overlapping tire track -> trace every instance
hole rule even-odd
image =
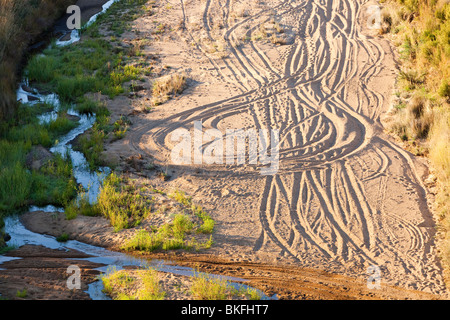
[[[405,167],[405,173],[410,177],[406,183],[418,193],[407,199],[408,205],[423,208],[425,189],[408,154],[390,142],[376,136],[374,126],[383,109],[384,97],[370,86],[370,81],[382,71],[385,52],[378,42],[362,34],[358,21],[365,1],[354,0],[334,1],[327,0],[273,1],[270,6],[234,23],[230,17],[230,9],[239,1],[223,0],[207,0],[203,16],[204,26],[210,38],[211,22],[210,11],[215,5],[223,12],[224,38],[230,49],[230,58],[223,61],[230,72],[219,72],[224,82],[237,83],[243,92],[236,97],[197,107],[136,129],[130,134],[132,145],[141,150],[140,141],[144,135],[152,142],[152,149],[167,155],[171,151],[170,133],[181,127],[191,129],[194,121],[200,120],[210,128],[221,129],[221,123],[233,115],[250,114],[254,122],[252,126],[243,129],[280,129],[280,169],[277,175],[260,178],[266,180],[260,196],[259,219],[261,226],[261,234],[255,244],[254,252],[263,251],[269,242],[279,247],[281,255],[287,255],[305,265],[321,262],[323,268],[328,263],[337,262],[345,268],[352,268],[361,274],[368,265],[379,265],[386,280],[421,289],[428,286],[435,293],[443,289],[442,280],[430,251],[433,232],[416,224],[428,212],[419,211],[412,213],[413,219],[402,217],[388,198],[395,195],[396,190],[387,191],[395,179],[391,166],[395,163]],[[290,46],[281,72],[275,68],[266,54],[257,43],[240,44],[238,30],[247,24],[247,37],[268,20],[271,12],[277,12],[282,19],[288,16],[297,23],[293,28],[297,33],[294,43]],[[356,90],[356,99],[348,100],[349,90]],[[218,66],[212,61],[214,67],[219,70]]]

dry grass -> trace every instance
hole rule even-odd
[[[427,137],[434,120],[433,112],[425,98],[416,96],[410,102],[407,107],[408,115],[409,127],[412,131],[413,138],[423,138]]]
[[[442,178],[442,180],[450,184],[450,110],[442,108],[436,111],[436,119],[433,127],[430,133],[430,157],[439,173]]]
[[[173,75],[167,76],[159,79],[154,82],[152,94],[153,94],[153,105],[159,105],[167,101],[176,95],[182,93],[186,86],[186,76],[183,74],[175,74]]]
[[[441,248],[441,257],[450,279],[450,104],[450,87],[449,83],[450,75],[450,2],[446,0],[425,1],[407,0],[382,1],[385,7],[383,11],[383,30],[391,33],[392,38],[398,47],[402,60],[402,71],[400,75],[401,96],[408,95],[413,97],[409,102],[400,101],[398,110],[394,118],[392,129],[404,140],[420,138],[427,147],[432,169],[436,172],[437,183],[436,193],[436,208],[438,215],[438,226],[440,231],[439,244]]]
[[[434,117],[434,113],[428,100],[421,96],[417,95],[412,98],[405,107],[397,110],[393,121],[390,126],[391,130],[405,141],[427,138],[429,132],[433,124]]]
[[[430,133],[430,158],[437,177],[437,183],[435,203],[435,207],[438,214],[438,236],[442,262],[446,276],[447,284],[450,282],[450,110],[447,108],[441,108],[436,111],[436,119]]]
[[[439,214],[439,226],[442,233],[442,245],[443,253],[442,257],[449,273],[450,273],[450,110],[443,108],[438,109],[440,110],[436,110],[436,120],[430,132],[430,157],[438,179],[437,184],[436,207]]]
[[[443,95],[450,94],[450,90],[445,90],[446,83],[450,77],[450,45],[449,41],[450,27],[450,3],[446,0],[429,1],[394,0],[390,1],[382,1],[384,6],[382,13],[382,17],[383,31],[393,34],[402,55],[404,68],[411,71],[406,76],[412,83],[413,87],[422,88],[433,94],[433,98],[438,98],[440,92]]]

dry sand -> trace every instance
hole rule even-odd
[[[133,125],[125,140],[110,146],[108,152],[126,155],[140,152],[170,170],[174,178],[161,186],[185,191],[210,211],[217,224],[215,255],[234,261],[247,261],[308,267],[366,279],[369,265],[380,266],[383,282],[444,295],[446,290],[435,246],[435,223],[429,207],[429,195],[423,181],[428,175],[426,162],[403,150],[384,130],[379,118],[389,110],[397,69],[395,51],[388,40],[367,28],[367,8],[376,2],[354,1],[258,1],[193,0],[189,1],[169,1],[170,5],[157,7],[154,14],[137,20],[134,27],[139,33],[130,37],[152,39],[152,44],[143,51],[147,54],[158,54],[162,65],[170,66],[168,73],[186,73],[190,87],[179,97],[155,108],[150,114],[132,116]],[[204,129],[279,129],[281,142],[279,173],[272,176],[262,176],[255,166],[193,165],[184,167],[171,165],[170,153],[174,145],[170,134],[180,127],[191,130],[195,121],[203,121]],[[285,38],[286,45],[272,44],[272,34]],[[151,91],[143,91],[142,103],[147,103]],[[165,32],[154,35],[160,25],[166,25]],[[284,30],[278,34],[274,21]]]

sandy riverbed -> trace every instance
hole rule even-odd
[[[140,107],[151,102],[151,81],[146,82],[136,98],[121,97],[107,102],[114,119],[125,113],[133,123],[125,139],[106,145],[105,155],[123,169],[124,159],[139,154],[170,171],[171,179],[164,183],[152,172],[125,171],[162,189],[181,189],[211,213],[217,224],[214,236],[215,246],[206,253],[197,255],[175,254],[184,263],[196,263],[207,269],[246,276],[266,292],[278,292],[286,298],[424,298],[446,297],[447,293],[436,250],[435,225],[430,207],[430,196],[423,182],[428,174],[426,162],[405,151],[384,132],[381,119],[389,109],[397,69],[395,53],[388,40],[377,36],[376,31],[367,29],[367,7],[371,4],[359,0],[321,3],[314,1],[256,1],[192,0],[163,3],[156,1],[153,12],[135,21],[132,32],[123,34],[123,40],[150,39],[152,44],[142,49],[144,54],[158,56],[159,75],[186,74],[189,87],[179,96],[155,108],[148,114],[140,112]],[[201,121],[206,129],[280,129],[280,167],[277,174],[264,177],[256,166],[204,165],[174,166],[169,159],[174,145],[170,135],[178,128],[192,129],[195,121]],[[79,218],[72,222],[58,221],[56,228],[68,228],[88,242],[114,245],[117,239],[104,220]],[[367,268],[376,264],[381,270],[384,291],[373,292],[366,288]],[[52,233],[52,224],[45,222],[44,217],[35,214],[25,218],[30,228],[42,233]],[[162,24],[165,31],[156,33]],[[274,36],[285,40],[272,41]]]

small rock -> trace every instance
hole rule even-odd
[[[434,174],[430,174],[427,178],[427,179],[424,180],[424,183],[428,185],[433,184],[435,183],[437,179],[435,175]]]
[[[27,97],[29,102],[30,101],[31,102],[32,101],[36,101],[41,100],[39,98],[29,95]]]
[[[142,91],[146,89],[144,86],[140,85],[133,85],[131,88],[131,89],[133,92],[137,92]]]
[[[7,241],[11,240],[11,236],[7,233],[6,232],[3,236],[3,240],[6,242],[9,242]]]
[[[54,157],[54,155],[48,150],[42,146],[33,146],[28,154],[27,153],[26,160],[26,165],[29,169],[34,170],[38,170]]]
[[[80,120],[81,118],[79,116],[67,114],[68,115],[65,115],[66,118],[71,121],[76,122]]]
[[[26,92],[34,94],[32,93],[34,93],[33,89],[28,86],[24,85],[21,86],[21,88]]]

